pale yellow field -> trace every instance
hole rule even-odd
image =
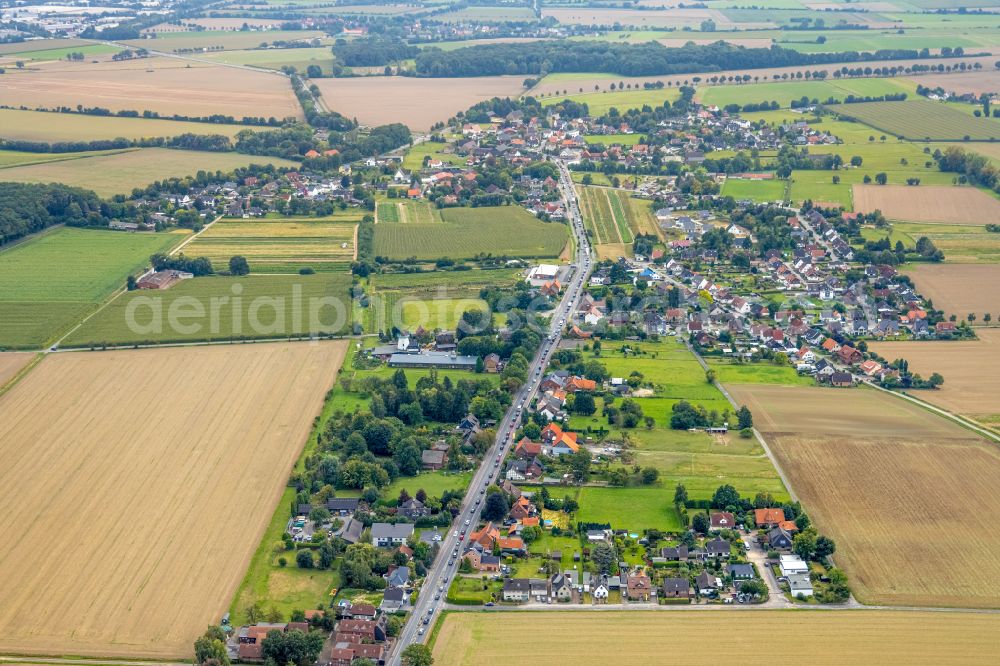
[[[994,488],[1000,475],[1000,448],[961,427],[901,399],[869,389],[826,389],[746,385],[728,387],[736,400],[746,404],[814,524],[837,542],[836,564],[847,572],[853,593],[863,604],[979,608],[1000,608],[1000,587],[989,581],[1000,581],[1000,532],[981,516],[1000,513],[1000,497]]]
[[[240,118],[247,116],[301,117],[301,111],[287,78],[279,75],[220,66],[178,66],[178,61],[167,58],[151,58],[132,62],[68,65],[62,64],[18,72],[9,70],[0,83],[0,104],[17,107],[42,108],[83,105],[89,107],[97,106],[113,110],[156,111],[163,115],[182,114],[188,116],[219,114]]]
[[[570,664],[601,665],[620,663],[631,665],[664,664],[680,660],[702,663],[799,666],[805,664],[838,666],[899,664],[928,666],[994,664],[1000,643],[1000,616],[988,614],[882,611],[764,611],[744,613],[736,611],[696,612],[682,609],[676,612],[561,612],[453,613],[446,616],[433,648],[436,666],[456,666],[474,663],[511,663],[542,666]]]
[[[34,354],[29,353],[7,352],[0,352],[0,388],[4,387],[9,381],[15,377],[18,372],[34,358]]]
[[[281,495],[287,478],[345,354],[345,342],[322,342],[53,354],[0,399],[0,541],[0,648],[2,652],[174,658],[190,658],[193,639],[225,612]]]
[[[981,323],[983,313],[990,312],[995,321],[1000,319],[1000,264],[979,265],[969,264],[957,265],[923,263],[914,265],[905,271],[913,280],[918,292],[933,302],[935,308],[942,310],[947,315],[955,314],[959,319],[964,319],[970,312],[978,315],[977,323]]]
[[[438,121],[444,121],[479,102],[495,97],[515,97],[521,94],[524,76],[506,76],[459,78],[428,78],[371,76],[367,77],[318,79],[313,81],[320,89],[326,103],[331,109],[351,118],[357,118],[361,123],[374,126],[397,122],[403,123],[414,129],[425,130]]]
[[[761,431],[795,434],[822,434],[846,438],[867,436],[909,438],[939,437],[944,438],[961,438],[970,436],[967,430],[906,401],[869,388],[843,389],[766,385],[749,385],[726,385],[729,391],[738,402],[747,406],[754,415],[754,424]]]
[[[297,267],[291,264],[321,265],[349,261],[354,258],[357,223],[304,218],[300,219],[266,219],[246,220],[224,219],[211,225],[186,248],[191,256],[206,256],[218,265],[223,265],[234,255],[246,256],[253,269],[257,262],[280,265],[288,263],[287,272],[293,272]]]
[[[944,224],[980,224],[1000,217],[1000,201],[975,188],[951,186],[925,186],[915,187],[903,185],[872,185],[854,184],[852,190],[855,211],[869,213],[879,209],[887,219],[920,222],[932,222]]]
[[[1000,328],[979,328],[976,332],[979,340],[966,341],[872,342],[868,347],[890,361],[900,358],[907,359],[911,371],[921,374],[925,378],[938,371],[945,378],[945,382],[940,389],[933,391],[913,391],[914,396],[954,412],[989,422],[994,415],[1000,414],[1000,374],[983,369],[999,367],[1000,361]]]

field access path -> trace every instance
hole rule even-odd
[[[466,532],[477,528],[481,511],[481,498],[489,484],[497,482],[501,475],[500,463],[514,441],[514,434],[524,408],[537,393],[543,371],[559,343],[563,327],[579,301],[591,269],[592,256],[569,171],[563,162],[555,161],[560,173],[560,190],[569,215],[569,224],[576,243],[576,253],[571,263],[571,274],[559,305],[552,313],[546,336],[529,366],[527,383],[514,396],[510,407],[498,424],[496,440],[491,448],[486,452],[467,489],[461,511],[450,528],[446,531],[437,557],[427,572],[423,585],[408,620],[393,644],[385,663],[389,666],[400,666],[402,649],[413,643],[424,642],[428,635],[424,627],[440,616],[439,608],[432,595],[436,592],[444,593],[458,569],[460,560],[457,556],[461,548]]]

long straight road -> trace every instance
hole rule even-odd
[[[537,393],[543,371],[560,340],[562,331],[579,301],[591,269],[592,255],[580,214],[571,177],[564,163],[556,161],[560,176],[560,189],[567,213],[568,222],[576,243],[576,253],[571,264],[572,272],[559,305],[551,314],[550,324],[540,347],[530,365],[527,381],[514,397],[511,406],[498,425],[496,441],[484,457],[467,490],[461,511],[453,524],[446,532],[440,546],[440,551],[428,572],[410,617],[397,639],[386,661],[390,666],[398,666],[402,651],[411,643],[424,641],[444,602],[448,587],[459,566],[462,549],[467,533],[475,530],[479,520],[486,488],[502,475],[501,462],[512,444],[514,435],[523,413]]]

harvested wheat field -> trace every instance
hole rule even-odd
[[[933,302],[935,308],[942,310],[947,314],[954,314],[961,319],[972,313],[977,314],[977,321],[981,321],[983,313],[989,312],[995,320],[1000,320],[1000,265],[994,264],[984,265],[972,264],[917,264],[905,271],[913,280],[918,292]]]
[[[982,608],[1000,608],[1000,558],[1000,533],[980,518],[1000,511],[1000,497],[995,491],[996,478],[1000,478],[1000,448],[947,421],[898,398],[869,389],[839,389],[792,388],[759,386],[729,386],[735,398],[748,406],[794,490],[821,532],[830,535],[837,543],[836,563],[847,572],[853,592],[861,602],[871,604]]]
[[[727,385],[737,402],[747,405],[754,415],[754,424],[760,430],[766,432],[824,434],[843,437],[868,436],[910,438],[929,437],[950,438],[970,436],[964,429],[917,406],[887,394],[864,388],[844,389],[793,386]]]
[[[2,388],[17,375],[17,373],[31,361],[35,355],[31,353],[7,352],[0,352],[0,388]]]
[[[627,645],[628,665],[669,663],[665,655],[701,654],[720,663],[796,665],[804,663],[823,665],[905,664],[909,665],[992,664],[1000,644],[1000,616],[990,614],[860,610],[846,611],[757,611],[746,615],[722,608],[719,612],[696,612],[677,606],[678,612],[614,611],[579,613],[574,612],[454,613],[446,615],[433,647],[434,663],[440,666],[456,666],[473,663],[511,663],[560,666],[565,663],[602,665],[622,661],[622,651]],[[706,645],[706,637],[734,633],[739,633],[739,640],[718,640]],[[775,650],[775,637],[798,637],[785,641]],[[501,640],[501,636],[518,636],[518,640]]]
[[[282,493],[289,473],[345,355],[345,342],[321,342],[51,354],[0,399],[0,504],[0,539],[5,545],[0,557],[0,649],[4,653],[190,658],[192,640],[225,612]]]
[[[697,72],[674,75],[621,77],[610,74],[597,73],[589,75],[575,73],[566,75],[559,73],[548,75],[530,91],[533,96],[566,94],[562,91],[576,92],[591,91],[598,84],[601,90],[607,90],[612,83],[638,86],[641,92],[644,83],[660,81],[669,86],[691,85],[694,78],[701,78],[703,82],[713,76],[741,76],[749,72],[745,69]],[[851,62],[810,65],[810,71],[825,71],[831,78],[834,71],[839,70],[844,66],[855,67],[884,67],[884,61]],[[753,69],[754,76],[759,76],[761,81],[771,81],[774,75],[793,75],[803,68],[799,66]],[[970,64],[977,62],[984,68],[993,68],[996,60],[995,56],[976,56],[962,59]],[[927,63],[924,59],[892,61],[894,66],[906,67]],[[740,24],[744,29],[747,24]]]
[[[204,116],[218,114],[240,118],[251,116],[283,118],[291,116],[301,117],[301,110],[286,78],[278,75],[220,66],[179,67],[168,58],[151,58],[138,62],[108,63],[92,66],[85,64],[72,67],[61,64],[57,67],[10,73],[0,78],[0,104],[17,107],[40,108],[83,105],[117,110],[155,111],[163,115]]]
[[[371,76],[367,77],[318,79],[313,81],[320,89],[326,103],[331,109],[351,118],[356,118],[363,124],[374,126],[398,122],[418,130],[426,130],[437,122],[446,120],[480,102],[495,97],[516,97],[523,91],[523,76],[505,76],[458,78],[431,78]],[[372,103],[380,99],[385,103]]]
[[[855,184],[853,188],[854,209],[858,212],[869,213],[879,209],[887,219],[918,222],[933,222],[943,224],[982,224],[1000,217],[1000,201],[975,188],[952,186],[860,185]]]
[[[1000,413],[1000,372],[983,372],[984,368],[1000,368],[1000,329],[990,328],[980,328],[976,332],[979,339],[974,341],[941,341],[875,342],[869,343],[869,349],[891,361],[901,357],[908,361],[910,370],[927,377],[934,372],[940,372],[945,378],[945,382],[940,389],[933,391],[912,391],[914,396],[953,412],[968,416],[985,424],[991,423]]]
[[[941,87],[947,92],[961,95],[970,93],[976,96],[983,94],[993,95],[1000,92],[1000,71],[990,68],[980,72],[924,74],[913,79],[914,83],[918,83],[931,88]]]

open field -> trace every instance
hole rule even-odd
[[[576,189],[580,199],[581,213],[586,225],[592,233],[597,244],[627,244],[633,242],[632,221],[632,209],[629,205],[628,195],[613,189],[579,185]]]
[[[257,49],[216,52],[202,56],[211,61],[229,64],[253,66],[268,69],[280,70],[283,66],[293,66],[303,74],[310,65],[320,66],[325,74],[329,75],[332,71],[333,57],[329,46],[287,49]]]
[[[19,373],[18,372],[30,362],[34,358],[35,354],[12,352],[0,352],[0,390]]]
[[[127,292],[118,297],[68,337],[64,346],[80,347],[151,342],[180,342],[281,337],[341,332],[350,326],[350,275],[337,273],[324,273],[312,275],[252,275],[240,278],[216,276],[185,280],[163,292]]]
[[[720,28],[733,27],[733,22],[728,19],[719,11],[706,9],[686,9],[674,8],[668,12],[646,11],[636,11],[627,9],[581,8],[557,8],[543,8],[543,18],[554,17],[560,24],[571,25],[594,25],[611,26],[615,24],[638,27],[672,27],[697,26],[707,19],[713,19]]]
[[[396,224],[433,224],[443,222],[440,210],[433,204],[425,200],[389,199],[385,201],[379,201],[377,205],[377,223]]]
[[[259,48],[262,44],[280,41],[301,41],[326,38],[325,33],[313,30],[293,31],[249,31],[227,30],[204,30],[198,31],[164,32],[156,34],[154,38],[131,40],[122,42],[131,46],[155,51],[170,52],[179,50],[221,47],[227,50],[250,49]]]
[[[726,387],[737,401],[748,406],[754,415],[755,426],[763,432],[821,434],[845,438],[873,436],[919,439],[971,438],[970,434],[959,426],[910,403],[871,389],[838,389],[795,386],[733,384]]]
[[[429,156],[433,159],[437,159],[443,162],[455,165],[465,165],[465,160],[451,152],[443,152],[444,144],[433,141],[426,141],[413,145],[407,149],[402,162],[402,168],[407,171],[418,171],[423,168],[424,162],[424,158]]]
[[[46,39],[30,40],[19,42],[12,42],[0,44],[0,56],[6,56],[16,54],[28,54],[34,52],[65,48],[78,48],[93,45],[93,41],[81,39],[53,39]]]
[[[870,102],[836,106],[831,109],[842,116],[852,118],[894,135],[916,140],[926,139],[959,141],[965,138],[988,141],[1000,139],[1000,120],[989,118],[977,118],[944,103],[923,99],[914,99],[897,102]]]
[[[945,384],[935,391],[912,391],[915,397],[990,425],[1000,413],[1000,374],[982,371],[986,367],[996,367],[1000,360],[1000,328],[982,328],[977,330],[978,340],[954,342],[950,341],[872,342],[868,348],[890,361],[900,358],[908,360],[910,370],[927,377],[934,372],[940,372],[945,378]]]
[[[215,152],[193,151],[162,148],[143,148],[111,154],[79,159],[72,159],[4,169],[1,174],[4,180],[19,182],[40,183],[56,182],[94,190],[98,194],[106,197],[118,194],[130,194],[135,187],[143,187],[154,181],[174,177],[193,176],[200,170],[225,172],[252,164],[274,164],[278,166],[292,166],[296,163],[281,158],[248,155],[234,152]]]
[[[298,268],[309,267],[318,270],[344,269],[354,257],[354,239],[357,223],[335,218],[262,218],[253,220],[223,219],[213,224],[186,246],[184,251],[191,256],[207,256],[218,270],[225,269],[231,256],[238,255],[246,257],[253,272],[297,272]]]
[[[0,252],[0,347],[39,347],[67,329],[76,320],[124,284],[126,275],[146,265],[151,254],[168,250],[183,239],[183,235],[172,233],[130,234],[110,231],[60,228]]]
[[[981,318],[983,313],[990,312],[996,320],[1000,311],[1000,291],[996,287],[1000,278],[1000,265],[995,264],[987,265],[964,264],[960,265],[936,264],[917,264],[907,268],[905,272],[912,278],[919,292],[947,315],[954,314],[961,319],[970,313],[975,313]]]
[[[414,129],[425,130],[436,122],[443,121],[479,102],[494,97],[512,97],[521,94],[523,77],[513,76],[458,78],[428,78],[372,76],[351,78],[323,79],[312,81],[319,87],[330,109],[368,125],[379,125],[396,122],[403,123]],[[379,99],[392,101],[382,104],[371,102]]]
[[[786,181],[775,179],[760,180],[727,178],[721,190],[722,196],[731,196],[738,200],[747,199],[756,202],[771,202],[784,200],[785,194]]]
[[[0,566],[4,579],[20,582],[0,589],[0,650],[19,653],[84,654],[103,656],[189,657],[192,640],[225,611],[284,488],[286,479],[344,357],[345,342],[312,344],[275,344],[52,355],[0,399],[0,431],[5,465],[0,473],[6,509],[0,520],[0,531],[7,545]],[[225,508],[240,507],[239,521]]]
[[[247,116],[284,118],[291,117],[301,118],[301,109],[286,78],[274,74],[212,65],[184,67],[171,58],[151,58],[136,62],[126,61],[99,65],[77,64],[7,73],[0,88],[0,104],[17,107],[42,108],[82,105],[118,110],[155,111],[163,115],[204,116],[218,114],[240,118]]]
[[[602,116],[615,107],[620,113],[632,108],[639,109],[647,105],[654,107],[662,106],[664,102],[673,102],[679,98],[681,92],[674,88],[666,88],[650,90],[640,89],[621,92],[593,92],[593,87],[587,88],[568,84],[564,90],[572,94],[542,98],[542,106],[548,106],[567,99],[582,104],[587,104],[589,114],[595,116]]]
[[[729,612],[681,612],[672,613],[648,612],[614,612],[448,613],[443,620],[432,649],[436,665],[457,666],[482,660],[494,663],[523,661],[538,666],[557,666],[568,662],[597,665],[620,662],[626,645],[629,664],[662,663],[665,654],[694,654],[706,648],[706,637],[725,634],[745,621]],[[774,664],[792,666],[806,662],[824,665],[843,664],[873,665],[899,663],[924,666],[990,664],[996,653],[1000,616],[983,614],[874,611],[761,611],[746,619],[755,629],[740,635],[740,640],[713,641],[711,647],[713,658],[725,662]],[[779,636],[808,636],[808,640],[790,641],[779,650],[772,650],[774,637]],[[495,640],[498,635],[520,636],[519,641]]]
[[[831,79],[833,72],[847,66],[852,68],[861,67],[884,67],[887,61],[864,61],[852,63],[834,63],[818,65],[753,69],[738,69],[719,71],[697,72],[685,74],[637,77],[620,77],[612,74],[594,73],[557,73],[546,76],[541,83],[533,88],[531,93],[536,96],[543,94],[563,94],[564,89],[575,90],[582,86],[585,91],[592,91],[595,85],[599,85],[602,90],[608,88],[611,83],[638,86],[641,90],[644,83],[649,82],[661,81],[668,86],[691,85],[695,77],[700,78],[703,83],[713,76],[725,77],[749,74],[753,76],[759,76],[761,81],[772,81],[776,75],[778,78],[792,76],[806,69],[810,71],[826,71]],[[996,60],[995,56],[963,57],[963,62],[971,63],[979,62],[984,69],[992,69]],[[926,64],[927,60],[893,60],[892,65],[903,68],[916,64]],[[950,19],[956,18],[953,14]]]
[[[905,246],[913,246],[921,236],[927,236],[940,249],[945,253],[945,263],[1000,263],[1000,234],[987,232],[984,226],[923,223],[914,223],[894,222],[888,236],[893,244],[898,240],[903,240]],[[864,234],[872,239],[886,237],[886,230],[863,229]]]
[[[744,104],[776,101],[782,107],[787,107],[793,101],[805,97],[810,100],[818,100],[821,104],[831,98],[839,102],[849,95],[864,96],[874,96],[899,93],[908,93],[912,95],[915,86],[897,82],[891,79],[845,79],[837,80],[754,83],[747,85],[732,85],[710,86],[699,89],[698,97],[704,104],[724,107],[731,104]]]
[[[87,151],[67,153],[44,153],[0,150],[0,169],[12,167],[39,164],[92,157],[114,155],[130,149],[121,150],[97,151]]]
[[[879,209],[887,219],[920,222],[931,222],[943,224],[982,224],[1000,217],[1000,201],[975,188],[947,186],[865,185],[855,184],[853,190],[855,211],[868,213]]]
[[[33,64],[39,62],[66,59],[69,54],[82,54],[88,59],[114,54],[120,52],[121,48],[106,44],[89,43],[84,45],[69,47],[60,44],[61,40],[52,40],[56,44],[51,48],[20,52],[14,55],[0,54],[0,62],[8,62],[25,61]]]
[[[455,208],[441,210],[442,223],[416,224],[378,224],[375,228],[375,255],[399,259],[414,257],[418,259],[434,259],[445,257],[456,259],[471,258],[478,254],[492,254],[496,256],[527,257],[558,257],[567,243],[567,230],[564,224],[542,222],[518,206]]]
[[[995,557],[1000,534],[983,526],[977,516],[1000,509],[992,482],[1000,472],[1000,450],[953,423],[897,398],[868,389],[825,389],[734,385],[729,387],[734,396],[748,405],[792,485],[820,530],[834,538],[838,546],[835,560],[850,576],[852,590],[863,603],[994,608],[1000,606],[1000,593],[996,588],[980,582],[1000,576],[1000,562]]]
[[[985,93],[990,95],[1000,93],[1000,72],[985,68],[984,71],[949,74],[929,74],[925,75],[913,80],[931,88],[941,87],[948,93],[965,94],[970,93],[978,96]]]
[[[189,122],[155,119],[94,116],[80,114],[50,113],[9,109],[0,109],[0,138],[47,142],[74,141],[88,141],[119,138],[134,139],[150,137],[169,137],[187,133],[204,135],[219,134],[232,137],[241,131],[255,128],[244,125]]]

